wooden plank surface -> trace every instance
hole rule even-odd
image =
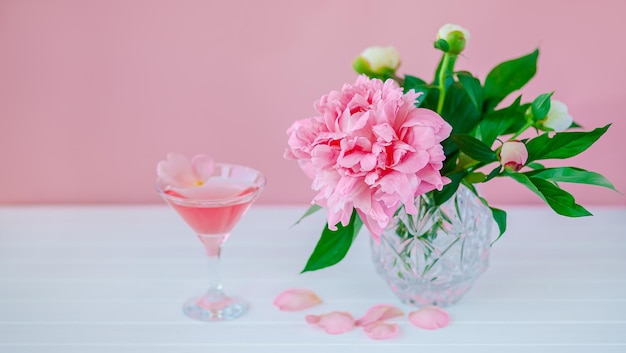
[[[205,290],[205,258],[197,239],[175,213],[164,206],[79,206],[35,207],[0,207],[0,352],[291,352],[363,352],[427,350],[431,352],[625,352],[626,344],[626,208],[593,208],[594,217],[575,219],[559,217],[546,208],[509,208],[509,232],[492,248],[491,267],[461,302],[448,309],[453,321],[449,328],[432,332],[416,329],[404,318],[398,320],[402,331],[400,337],[382,342],[370,340],[358,329],[340,336],[327,335],[304,323],[304,314],[343,310],[359,316],[375,304],[392,303],[408,312],[414,309],[400,304],[372,268],[366,231],[360,235],[344,262],[332,268],[307,274],[298,274],[316,242],[325,219],[321,212],[290,228],[305,208],[254,206],[234,231],[223,250],[222,275],[226,292],[243,295],[252,303],[248,315],[227,323],[199,323],[186,318],[179,309],[184,300]],[[283,290],[297,286],[317,291],[325,304],[299,313],[283,313],[274,308],[271,301]]]

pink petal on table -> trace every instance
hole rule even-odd
[[[312,307],[321,303],[321,300],[313,291],[305,289],[289,289],[279,294],[275,299],[273,303],[282,311],[297,311],[306,309]]]
[[[381,304],[371,307],[366,313],[363,317],[356,321],[356,326],[366,326],[373,323],[397,317],[403,316],[404,313],[398,308],[391,305],[387,305]]]
[[[305,319],[307,323],[316,325],[324,329],[326,333],[331,334],[341,334],[349,331],[354,328],[354,319],[350,313],[334,311],[330,313],[321,315],[307,315]]]
[[[418,309],[420,310],[409,313],[409,321],[414,325],[421,328],[426,329],[432,330],[441,328],[445,327],[449,324],[450,320],[449,314],[444,310],[438,307],[434,306],[429,306]]]
[[[378,340],[382,340],[392,338],[396,336],[399,332],[399,328],[398,324],[392,323],[386,323],[381,321],[377,321],[364,327],[363,330],[366,334],[370,338]]]

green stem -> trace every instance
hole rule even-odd
[[[525,125],[516,132],[509,140],[513,140],[515,139],[530,127],[533,125],[533,121],[529,120],[527,120]]]
[[[450,62],[450,54],[444,52],[444,55],[439,73],[438,81],[439,87],[439,95],[437,111],[438,115],[442,113],[443,105],[445,98],[445,80],[448,70],[448,66]]]

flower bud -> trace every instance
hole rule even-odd
[[[501,147],[500,154],[500,160],[505,169],[509,171],[519,171],[525,164],[528,158],[528,152],[526,148],[524,143],[516,140],[512,140],[504,143]]]
[[[393,47],[369,47],[361,53],[361,55],[354,60],[353,67],[356,72],[360,74],[365,74],[369,76],[389,76],[394,74],[400,64],[400,57],[398,51]]]
[[[545,119],[541,122],[542,126],[557,132],[566,130],[572,125],[573,119],[571,115],[569,115],[567,105],[562,102],[556,100],[552,100],[550,104],[550,109]]]
[[[458,25],[450,24],[446,24],[440,28],[437,35],[437,39],[444,39],[448,44],[449,48],[446,52],[453,54],[458,54],[462,52],[470,38],[468,30]]]

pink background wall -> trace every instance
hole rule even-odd
[[[625,109],[626,51],[624,42],[626,2],[618,0],[436,1],[347,1],[237,0],[221,1],[101,0],[0,0],[0,203],[131,203],[160,202],[153,189],[156,163],[172,150],[187,154],[205,151],[220,161],[248,164],[264,171],[270,181],[260,203],[307,203],[312,195],[308,180],[294,162],[282,160],[287,128],[294,120],[313,115],[312,102],[328,91],[356,78],[350,63],[368,45],[395,45],[403,57],[402,71],[430,78],[440,55],[431,47],[437,29],[446,22],[461,24],[471,31],[471,42],[457,68],[470,70],[483,79],[491,66],[541,47],[538,75],[524,91],[527,99],[555,89],[555,98],[566,102],[576,121],[590,128],[614,122],[603,140],[569,163],[605,174],[620,190],[626,192],[626,117]],[[536,196],[509,180],[501,180],[482,188],[489,199],[501,204],[539,202]],[[579,201],[588,204],[626,204],[625,196],[599,188],[570,186]]]

